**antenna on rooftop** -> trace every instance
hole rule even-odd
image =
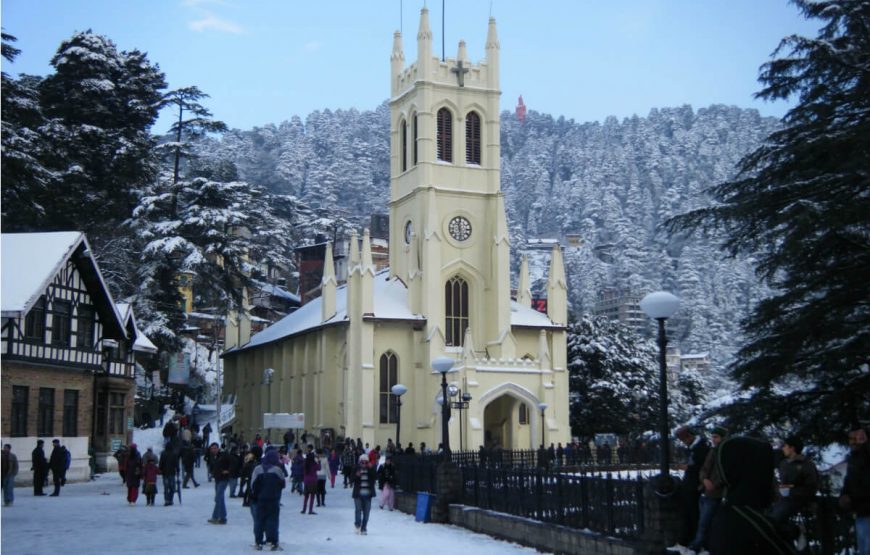
[[[400,0],[400,34],[403,34],[403,0]]]
[[[490,0],[490,4],[489,15],[490,19],[492,16],[492,12],[493,0]]]
[[[442,62],[446,61],[445,60],[445,0],[442,0]]]

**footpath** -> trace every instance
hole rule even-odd
[[[181,505],[176,497],[173,506],[164,507],[161,482],[155,506],[147,506],[141,493],[136,506],[126,503],[126,490],[117,473],[100,475],[92,482],[69,484],[63,488],[59,497],[33,497],[31,487],[16,487],[14,505],[0,509],[0,550],[5,555],[37,555],[113,553],[254,553],[251,514],[238,498],[227,498],[228,520],[226,525],[207,524],[213,508],[214,484],[206,481],[205,467],[195,469],[200,488],[183,489]],[[477,555],[532,554],[538,551],[471,532],[455,526],[417,522],[414,515],[380,509],[373,501],[367,536],[357,535],[353,526],[354,512],[350,489],[344,489],[337,478],[334,490],[327,485],[326,506],[315,507],[316,515],[301,515],[302,497],[285,489],[280,516],[280,542],[285,551],[296,553],[319,553],[323,552],[434,555],[472,550]]]

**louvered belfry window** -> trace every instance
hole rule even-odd
[[[480,165],[481,163],[481,127],[480,118],[477,113],[472,111],[467,114],[466,121],[466,163]]]
[[[437,151],[437,159],[446,162],[452,162],[452,113],[446,108],[441,108],[437,113],[437,139],[436,143]]]

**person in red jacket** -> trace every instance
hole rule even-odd
[[[143,489],[146,499],[146,505],[154,506],[155,502],[155,498],[157,493],[157,477],[160,472],[158,467],[153,458],[149,458],[145,464],[143,470],[143,480],[144,484]]]

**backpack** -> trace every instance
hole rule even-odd
[[[69,469],[71,465],[71,454],[68,449],[67,450],[64,446],[65,464],[65,470]]]

